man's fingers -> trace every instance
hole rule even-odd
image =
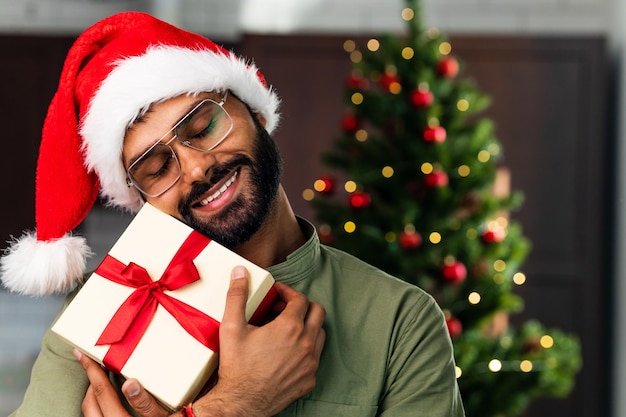
[[[246,323],[245,314],[245,309],[249,292],[249,285],[248,281],[249,275],[245,267],[241,266],[237,266],[232,271],[230,285],[226,298],[225,309],[222,321],[222,324],[234,323],[239,324]]]
[[[164,417],[170,415],[167,411],[159,405],[152,395],[147,392],[139,383],[136,379],[128,379],[122,386],[122,391],[130,405],[143,417]]]
[[[93,390],[92,386],[90,385],[87,390],[85,397],[82,403],[81,409],[85,417],[104,417],[101,411]]]

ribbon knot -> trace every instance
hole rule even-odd
[[[146,269],[132,262],[126,265],[108,254],[95,272],[99,275],[119,284],[136,288],[121,305],[113,316],[95,345],[111,345],[103,360],[104,364],[114,371],[119,373],[143,336],[151,321],[159,305],[163,306],[191,336],[216,353],[219,346],[219,322],[197,309],[165,293],[165,290],[173,291],[199,280],[200,276],[192,260],[208,245],[210,239],[193,230],[176,253],[160,278],[154,282]]]

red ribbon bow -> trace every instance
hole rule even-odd
[[[165,308],[191,336],[216,353],[219,347],[219,322],[201,311],[179,300],[164,293],[165,290],[173,291],[199,280],[200,276],[192,261],[208,244],[211,239],[193,230],[170,262],[160,279],[154,282],[144,268],[132,262],[127,265],[108,255],[95,271],[98,275],[117,283],[136,289],[121,305],[111,319],[95,345],[111,345],[102,362],[109,368],[119,373],[143,336],[155,313],[159,304]]]

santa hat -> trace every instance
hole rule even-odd
[[[84,238],[70,234],[85,218],[100,194],[111,205],[135,211],[142,207],[142,199],[135,187],[128,187],[121,157],[124,135],[130,124],[153,103],[184,94],[230,90],[240,99],[265,118],[267,131],[271,132],[277,126],[279,99],[253,63],[248,62],[203,37],[180,29],[141,12],[124,12],[102,20],[82,33],[68,52],[57,91],[51,102],[44,124],[36,175],[35,232],[26,232],[22,237],[13,240],[0,261],[0,270],[4,286],[14,292],[38,296],[70,291],[82,278],[90,250]]]

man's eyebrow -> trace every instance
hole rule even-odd
[[[128,160],[128,167],[132,166],[138,159],[145,155],[148,151],[156,146],[156,144],[162,140],[164,136],[171,132],[174,128],[180,124],[183,119],[189,115],[191,111],[200,104],[205,99],[199,98],[191,103],[182,114],[182,116],[174,123],[170,129],[166,132],[158,139],[153,142],[145,148],[136,154]],[[154,112],[153,111],[150,106],[149,108],[137,117],[129,127],[127,130],[132,130],[137,123],[145,123],[148,115]]]

